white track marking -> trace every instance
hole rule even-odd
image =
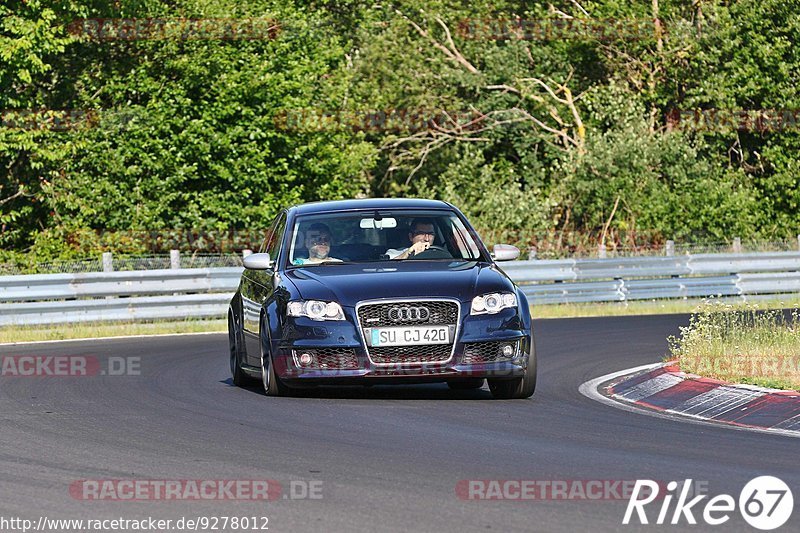
[[[705,419],[697,416],[670,414],[664,412],[651,410],[638,407],[634,404],[630,404],[604,396],[597,390],[601,385],[623,376],[644,371],[650,371],[664,365],[661,363],[654,363],[620,371],[605,375],[585,382],[579,386],[579,392],[587,398],[622,410],[658,418],[698,425],[718,427],[732,430],[753,432],[800,438],[800,431],[773,428],[767,429],[746,427],[720,423],[712,423]]]
[[[790,429],[798,428],[794,430],[796,431],[800,430],[800,414],[798,414],[789,419],[784,421],[780,423],[775,426],[776,428],[785,429]]]
[[[765,395],[766,393],[721,386],[689,399],[673,409],[668,410],[671,412],[695,415],[705,418],[713,418],[738,408],[748,403]]]
[[[624,393],[615,394],[614,396],[621,397],[628,401],[635,402],[651,396],[671,387],[683,381],[680,377],[667,373],[663,373],[632,388]]]

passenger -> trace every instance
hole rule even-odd
[[[293,265],[316,264],[326,262],[339,262],[343,261],[329,256],[331,243],[331,232],[328,226],[322,223],[313,223],[307,229],[304,244],[308,252],[308,258],[297,258],[293,260]]]
[[[389,249],[386,253],[390,259],[395,260],[406,259],[424,251],[430,248],[433,244],[435,238],[434,223],[432,219],[428,218],[414,218],[411,223],[408,238],[411,243],[409,247],[402,249]]]

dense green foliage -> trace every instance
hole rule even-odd
[[[123,235],[126,231],[263,229],[279,207],[296,202],[364,196],[415,196],[441,198],[459,205],[491,242],[501,239],[527,245],[578,233],[592,238],[703,241],[788,238],[800,232],[800,125],[787,121],[773,128],[693,128],[689,110],[800,110],[800,3],[796,0],[662,1],[655,14],[651,2],[547,2],[411,0],[389,4],[360,1],[121,0],[117,2],[12,0],[0,6],[0,245],[6,252],[29,250],[39,257],[85,255],[106,248],[133,252],[145,245]],[[204,19],[214,26],[240,21],[239,34],[164,34],[102,35],[80,21],[96,19]],[[547,37],[528,30],[547,26],[554,31]],[[98,230],[120,233],[101,238]],[[57,115],[45,123],[46,109]],[[57,122],[66,112],[71,123]]]

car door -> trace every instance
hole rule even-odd
[[[259,251],[269,253],[272,260],[273,268],[266,270],[245,270],[242,280],[243,325],[246,349],[246,363],[253,366],[261,366],[259,341],[261,308],[273,297],[275,282],[275,272],[278,261],[286,225],[286,212],[281,212],[276,218],[270,230]]]

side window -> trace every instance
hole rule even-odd
[[[270,237],[265,250],[269,254],[272,261],[276,261],[280,252],[283,241],[283,237],[286,225],[286,217],[284,212],[279,217],[279,218]]]
[[[272,260],[276,260],[279,252],[286,223],[286,218],[285,213],[279,214],[274,223],[260,249],[259,252],[264,253],[264,252],[269,253]]]
[[[476,259],[480,257],[480,251],[467,229],[463,225],[460,220],[454,217],[450,217],[450,227],[449,229],[452,233],[452,240],[458,248],[462,258],[467,259]]]
[[[265,236],[258,250],[258,253],[263,253],[265,252],[270,241],[270,237],[274,234],[274,230],[279,220],[283,213],[280,213],[273,221],[270,226],[265,233]]]

